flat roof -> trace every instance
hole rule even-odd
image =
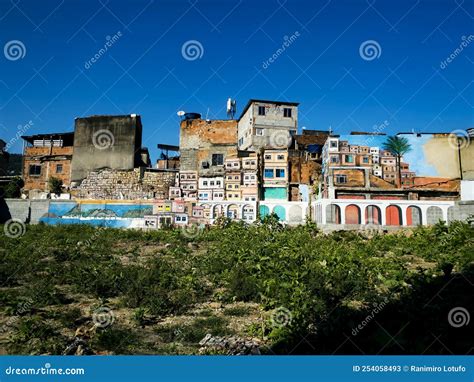
[[[30,143],[33,143],[34,140],[46,139],[50,139],[67,138],[73,139],[74,135],[74,132],[66,132],[62,133],[39,134],[27,136],[21,136],[21,138]]]
[[[239,120],[241,119],[252,103],[257,103],[255,102],[281,105],[298,106],[300,102],[295,102],[277,101],[258,99],[250,99],[247,103],[242,112],[239,118]]]

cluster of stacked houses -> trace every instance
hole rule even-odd
[[[305,215],[311,214],[310,208],[299,208],[320,199],[421,200],[435,200],[452,201],[459,199],[462,180],[472,180],[472,145],[454,147],[449,134],[398,134],[409,141],[410,149],[398,164],[395,154],[384,148],[387,136],[379,132],[356,132],[349,135],[336,135],[328,131],[302,129],[298,135],[298,103],[251,99],[246,105],[239,119],[206,120],[196,113],[185,113],[180,123],[180,142],[175,148],[177,155],[162,154],[155,167],[151,166],[147,148],[142,148],[142,128],[140,115],[76,117],[74,132],[24,136],[23,178],[25,182],[24,195],[31,198],[46,198],[49,193],[49,180],[53,177],[62,180],[64,192],[61,198],[150,201],[153,205],[153,216],[147,216],[159,226],[169,224],[187,224],[191,222],[212,223],[219,215],[253,222],[259,214],[274,212],[283,220],[290,220],[292,202],[302,211],[293,221],[303,221]],[[167,144],[158,147],[174,148]]]

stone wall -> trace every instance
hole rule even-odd
[[[124,170],[116,170],[104,169],[90,172],[73,193],[76,198],[83,199],[106,199],[125,200],[148,199],[166,199],[170,196],[168,195],[169,187],[174,185],[175,179],[175,172],[169,171],[152,171],[144,169]]]
[[[50,200],[36,200],[10,199],[0,199],[0,223],[4,223],[11,219],[15,219],[25,223],[37,224],[39,222],[39,218],[48,212]]]

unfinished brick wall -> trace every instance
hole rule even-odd
[[[161,171],[144,171],[140,169],[128,170],[116,170],[104,169],[106,170],[93,171],[84,179],[74,192],[75,197],[82,199],[114,199],[125,200],[148,199],[167,199],[169,196],[169,187],[174,185],[175,181],[175,172]]]
[[[51,177],[62,179],[64,186],[69,187],[71,180],[71,159],[73,152],[73,146],[67,146],[65,147],[26,147],[24,153],[23,168],[24,190],[26,191],[35,190],[48,191],[48,182]],[[37,175],[30,175],[29,171],[30,165],[37,165],[41,166],[41,174]],[[60,172],[57,171],[57,165],[61,165],[62,168]]]
[[[209,176],[223,175],[224,171],[224,166],[212,166],[212,154],[222,154],[224,158],[237,155],[237,121],[233,120],[216,120],[208,121],[200,119],[182,121],[180,128],[180,169],[183,171],[198,171],[200,175]],[[202,166],[203,162],[207,162],[209,166],[205,168]]]

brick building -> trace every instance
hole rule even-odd
[[[74,132],[67,133],[47,134],[42,134],[27,136],[22,136],[25,143],[23,153],[23,169],[24,191],[30,192],[34,191],[47,192],[49,179],[54,177],[60,179],[66,189],[70,187],[71,183],[71,162],[73,154],[73,150]]]

